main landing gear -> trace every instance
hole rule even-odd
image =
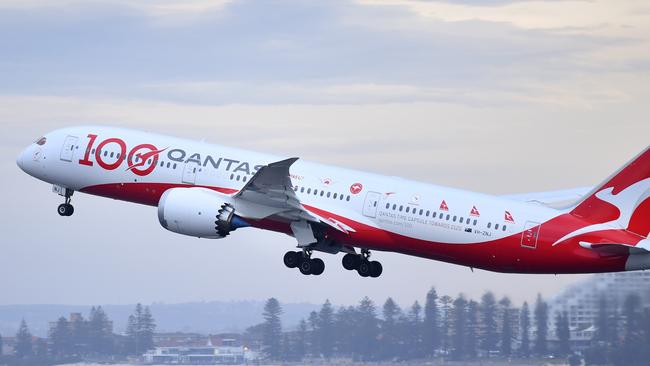
[[[369,250],[365,249],[362,249],[361,254],[347,254],[343,257],[342,262],[343,267],[347,270],[356,270],[360,276],[365,277],[369,277],[376,278],[380,276],[383,272],[383,268],[380,262],[376,261],[370,261],[369,259],[371,254]]]
[[[70,204],[72,195],[75,192],[69,189],[65,189],[65,193],[64,195],[65,199],[65,203],[59,205],[57,210],[59,215],[62,216],[72,216],[74,212],[74,207]]]
[[[308,250],[303,251],[291,251],[287,252],[284,256],[284,264],[289,268],[298,268],[302,274],[307,275],[319,275],[323,273],[325,268],[324,262],[319,258],[311,258],[312,251]]]

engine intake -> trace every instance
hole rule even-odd
[[[225,237],[238,228],[249,226],[247,222],[235,214],[235,209],[230,202],[230,197],[204,188],[173,188],[165,192],[161,197],[158,207],[158,217],[161,225],[168,230],[180,234],[202,238],[220,239]]]

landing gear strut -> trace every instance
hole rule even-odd
[[[311,258],[312,250],[306,250],[302,251],[291,251],[287,252],[284,256],[284,264],[289,268],[298,268],[301,273],[305,275],[319,275],[323,273],[325,268],[324,262],[319,258]]]
[[[361,254],[347,254],[343,257],[342,262],[343,267],[347,270],[356,270],[360,276],[365,277],[369,277],[376,278],[380,276],[383,272],[383,268],[380,262],[376,261],[370,261],[369,259],[371,254],[369,250],[365,249],[361,249]]]
[[[65,189],[65,193],[64,195],[65,199],[65,203],[59,205],[57,210],[59,215],[62,216],[72,216],[74,212],[74,207],[70,204],[72,195],[73,195],[74,191],[69,189]]]

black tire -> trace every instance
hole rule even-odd
[[[285,254],[283,260],[284,263],[286,267],[291,268],[296,268],[300,264],[300,260],[302,256],[301,252],[290,251],[286,253]]]
[[[370,276],[371,267],[369,262],[366,260],[364,260],[359,263],[359,266],[357,270],[358,274],[363,277],[367,277]]]
[[[65,204],[59,204],[57,211],[60,216],[72,216],[72,215],[74,212],[74,208],[72,205],[63,203]]]
[[[308,275],[312,274],[313,268],[312,266],[313,264],[312,260],[303,260],[299,265],[299,267],[298,267],[300,271],[303,275]]]
[[[375,278],[379,277],[382,273],[383,272],[383,268],[380,262],[376,261],[372,261],[371,263],[370,261],[370,276],[374,278]]]
[[[359,256],[355,254],[345,254],[342,259],[342,263],[343,267],[347,270],[354,270],[358,269],[359,264],[361,260]]]
[[[311,262],[312,269],[311,274],[316,276],[320,275],[324,272],[325,266],[325,265],[322,259],[318,258],[313,258],[315,259],[311,259],[312,264]]]

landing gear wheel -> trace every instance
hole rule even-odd
[[[299,264],[299,268],[300,272],[304,275],[308,275],[312,274],[313,266],[313,261],[309,259],[305,259]]]
[[[357,269],[358,274],[362,277],[369,277],[371,273],[371,267],[370,262],[366,261],[368,260],[365,260],[361,261],[358,268]]]
[[[370,276],[374,278],[375,278],[379,277],[382,273],[383,272],[383,268],[380,262],[376,261],[371,261],[370,264]]]
[[[302,259],[302,252],[288,251],[290,252],[285,253],[283,260],[286,267],[290,268],[294,268],[298,267],[299,264]]]
[[[324,262],[319,258],[313,258],[315,259],[311,259],[311,265],[312,269],[311,270],[311,274],[316,276],[320,275],[324,272],[325,266]]]
[[[58,214],[61,216],[72,216],[74,212],[74,208],[71,204],[67,203],[65,203],[58,206]]]
[[[343,267],[347,270],[353,270],[357,269],[361,260],[361,259],[358,255],[349,253],[349,254],[344,255],[342,262]]]

